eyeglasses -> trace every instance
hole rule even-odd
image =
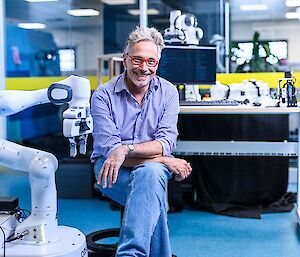
[[[127,56],[128,56],[130,60],[133,65],[137,65],[140,66],[145,62],[148,67],[153,67],[157,66],[158,62],[159,61],[153,58],[149,58],[145,59],[141,57],[136,57],[134,56],[132,57],[127,54]]]

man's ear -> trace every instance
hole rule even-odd
[[[125,71],[127,67],[126,62],[126,56],[127,55],[123,54],[123,66]]]

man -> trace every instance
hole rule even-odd
[[[91,158],[95,165],[95,172],[100,190],[107,196],[125,207],[116,256],[135,256],[170,257],[171,253],[167,220],[166,190],[168,181],[174,173],[177,180],[182,180],[188,176],[193,168],[184,160],[172,157],[171,154],[176,145],[177,131],[177,122],[179,110],[179,103],[177,90],[171,83],[156,75],[161,52],[164,45],[162,35],[154,28],[143,28],[137,27],[129,36],[124,50],[123,61],[125,72],[118,77],[97,88],[92,97],[91,111],[94,121],[94,150]]]

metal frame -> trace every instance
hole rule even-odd
[[[0,1],[0,90],[6,89],[5,88],[5,76],[6,72],[5,63],[5,1]],[[4,117],[0,117],[0,138],[6,139],[7,135],[6,134],[6,118]]]
[[[108,78],[110,79],[114,77],[119,75],[121,70],[121,66],[123,61],[123,53],[114,53],[110,54],[107,54],[101,55],[97,57],[97,85],[98,85],[102,84],[103,80],[102,82],[103,70],[104,62],[108,62]]]

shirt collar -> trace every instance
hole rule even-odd
[[[158,88],[160,84],[159,81],[159,79],[156,75],[152,80],[150,84],[149,91],[151,92],[158,89]]]
[[[116,80],[115,84],[115,88],[114,89],[115,93],[118,93],[124,90],[128,91],[128,90],[125,80],[125,73],[122,73]]]

